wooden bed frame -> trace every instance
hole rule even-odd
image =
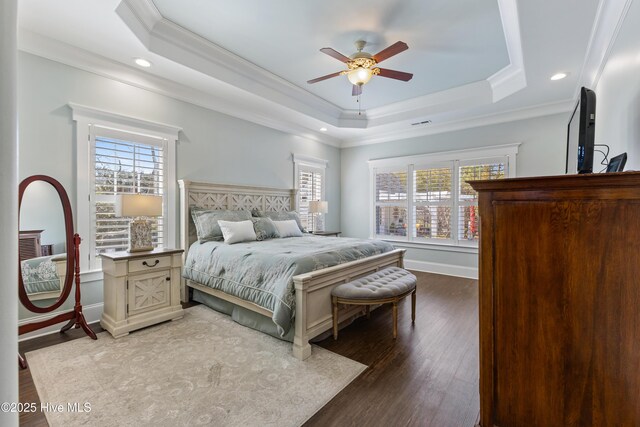
[[[295,333],[293,345],[293,355],[301,361],[312,355],[309,340],[332,328],[333,321],[331,297],[331,290],[338,285],[390,266],[403,267],[404,249],[396,249],[389,252],[293,277],[296,293]],[[217,210],[248,210],[255,209],[281,212],[295,210],[297,189],[277,189],[260,187],[216,184],[180,180],[180,244],[185,250],[184,255],[185,259],[189,248],[196,239],[195,227],[190,214],[190,207],[194,206]],[[272,312],[249,302],[190,280],[182,279],[181,288],[181,297],[184,302],[189,300],[189,288],[193,288],[271,318]],[[343,321],[362,312],[362,307],[354,306],[342,306],[339,311],[339,322]]]

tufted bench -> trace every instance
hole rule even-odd
[[[411,293],[412,297],[412,322],[415,323],[416,289],[417,278],[408,271],[398,267],[389,267],[353,281],[336,286],[332,291],[333,315],[333,330],[334,340],[338,335],[338,304],[365,305],[367,317],[369,314],[371,305],[393,303],[393,338],[397,338],[397,303]]]

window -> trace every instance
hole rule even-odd
[[[454,208],[452,171],[453,167],[451,163],[445,163],[441,165],[423,166],[415,166],[412,171],[413,202],[412,207],[413,218],[412,237],[417,240],[426,239],[448,241],[452,240],[452,226],[451,222],[452,212]]]
[[[494,159],[494,161],[472,161],[460,162],[459,171],[458,214],[458,235],[460,240],[473,241],[477,241],[479,236],[478,217],[477,213],[478,205],[478,200],[476,191],[465,181],[476,180],[499,179],[507,177],[505,174],[508,167],[508,161],[501,161],[501,159]]]
[[[96,126],[92,126],[91,148],[92,158],[90,176],[94,178],[90,188],[91,223],[93,227],[91,234],[93,246],[90,251],[95,256],[108,252],[127,250],[128,242],[129,219],[115,217],[115,199],[117,194],[147,194],[163,196],[166,188],[166,176],[164,172],[164,161],[165,141],[153,139],[146,141],[139,136],[114,131]],[[165,214],[154,221],[152,235],[154,247],[164,247],[164,218]],[[166,211],[166,203],[163,203],[163,211]]]
[[[376,175],[375,179],[376,197],[376,235],[381,236],[406,236],[407,216],[407,172],[399,170],[389,170],[387,171],[379,171]]]
[[[129,219],[115,217],[115,199],[118,194],[139,193],[163,196],[163,215],[155,220],[152,233],[154,247],[175,247],[176,238],[175,161],[175,143],[178,133],[178,128],[138,120],[77,106],[72,106],[77,127],[78,176],[77,189],[77,229],[82,239],[81,250],[81,270],[84,272],[101,269],[101,253],[126,250],[128,246]]]
[[[473,150],[390,159],[370,160],[373,195],[372,237],[399,241],[464,246],[477,246],[479,234],[478,202],[476,193],[466,181],[481,179],[498,179],[515,175],[515,156],[517,152],[517,145],[512,145]]]
[[[320,231],[325,230],[325,221],[324,214],[314,214],[309,212],[309,202],[314,201],[325,201],[325,172],[327,161],[320,159],[304,156],[294,155],[294,168],[296,187],[298,191],[297,196],[297,209],[303,226],[309,230]]]

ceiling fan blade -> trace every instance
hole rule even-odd
[[[394,44],[379,52],[373,56],[375,60],[379,63],[408,49],[408,46],[405,42],[399,41]]]
[[[312,84],[321,81],[338,76],[342,73],[341,72],[338,72],[334,73],[320,77],[307,81],[308,84]]]
[[[385,77],[388,78],[400,80],[405,82],[411,80],[414,74],[393,70],[380,68],[379,76]]]
[[[320,49],[320,51],[344,63],[351,61],[352,60],[348,57],[342,54],[331,48],[326,47],[328,48],[324,48]]]
[[[352,96],[357,96],[362,94],[362,85],[352,85]]]

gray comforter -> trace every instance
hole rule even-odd
[[[273,312],[273,320],[281,336],[285,335],[291,327],[295,312],[295,292],[292,278],[297,275],[352,261],[393,250],[393,245],[382,241],[347,238],[308,236],[259,241],[229,245],[222,242],[195,242],[189,250],[183,273],[183,277],[254,303]]]

